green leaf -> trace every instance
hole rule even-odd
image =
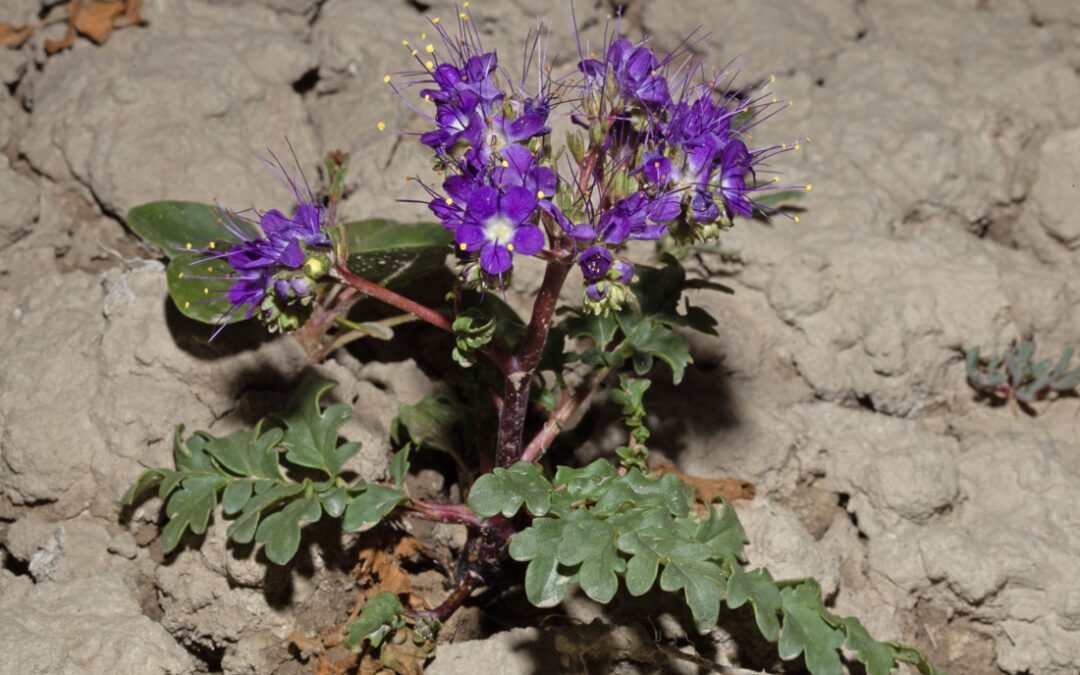
[[[387,286],[403,285],[444,267],[446,255],[450,250],[452,234],[438,223],[423,223],[405,224],[383,219],[372,219],[343,224],[348,253],[347,264],[351,271],[367,280]]]
[[[167,257],[173,257],[178,253],[188,250],[189,243],[194,248],[206,248],[211,241],[220,241],[228,234],[221,225],[215,206],[181,201],[159,201],[140,205],[129,211],[127,218],[127,226],[136,234],[145,240],[160,247]]]
[[[403,486],[404,479],[410,468],[409,456],[413,448],[412,443],[406,443],[400,450],[394,453],[388,470],[389,474],[393,481],[394,485],[399,489]]]
[[[680,384],[687,365],[693,362],[686,337],[679,334],[657,320],[623,312],[618,315],[619,323],[627,337],[627,342],[634,352],[633,359],[635,371],[638,375],[645,375],[652,369],[654,357],[663,360],[671,368],[674,384]]]
[[[488,518],[500,512],[507,517],[515,515],[524,501],[530,514],[540,516],[545,515],[550,508],[552,487],[550,483],[544,476],[539,466],[529,462],[517,462],[508,469],[496,468],[490,473],[480,476],[473,485],[468,496],[468,505],[478,515],[483,518]]]
[[[896,663],[892,655],[892,651],[887,645],[874,641],[858,619],[853,617],[837,618],[837,622],[846,635],[845,647],[856,652],[859,661],[866,666],[867,675],[890,675]]]
[[[186,316],[202,323],[217,325],[224,323],[233,323],[244,319],[247,311],[239,311],[227,300],[227,293],[232,284],[228,277],[236,273],[224,257],[208,260],[208,254],[195,251],[179,251],[172,256],[166,268],[166,278],[170,296],[178,310]]]
[[[455,429],[461,421],[462,410],[447,396],[425,397],[416,405],[399,404],[398,415],[392,423],[392,434],[396,441],[400,439],[400,428],[404,427],[418,447],[428,447],[452,454],[456,452],[457,440]]]
[[[592,314],[584,314],[568,317],[559,324],[570,338],[589,337],[599,350],[604,350],[612,340],[618,331],[619,326],[614,316],[599,316]]]
[[[682,543],[668,550],[666,564],[660,578],[660,586],[665,592],[683,590],[686,601],[691,610],[696,627],[700,630],[705,630],[715,625],[718,619],[720,602],[723,598],[728,580],[720,567],[714,562],[708,559],[709,549],[706,545],[697,543]]]
[[[280,502],[296,496],[304,492],[306,488],[306,484],[289,484],[287,485],[275,485],[261,492],[257,492],[256,496],[247,502],[244,506],[241,516],[230,524],[227,530],[227,536],[238,543],[245,544],[249,543],[253,540],[262,514],[271,507],[275,506]]]
[[[404,607],[394,594],[386,590],[367,600],[356,621],[348,625],[344,646],[355,653],[362,652],[364,640],[371,642],[372,646],[377,648],[388,633],[404,624],[399,614],[404,611]]]
[[[781,590],[783,621],[779,636],[778,647],[779,654],[783,660],[793,659],[804,653],[807,669],[814,675],[841,675],[842,669],[838,649],[844,642],[844,634],[825,620],[824,615],[828,613],[823,604],[820,595],[820,587],[810,578],[794,587],[787,587]]]
[[[721,560],[729,559],[735,562],[743,557],[743,545],[748,541],[731,502],[717,498],[714,503],[719,500],[722,504],[722,513],[717,519],[714,505],[710,510],[709,517],[691,523],[689,519],[677,519],[678,526],[686,525],[688,538],[694,541],[706,543],[712,551],[712,557]]]
[[[352,499],[345,511],[341,527],[346,531],[351,532],[369,528],[380,521],[402,502],[407,501],[407,496],[393,489],[377,485],[368,485],[362,493]]]
[[[638,469],[631,469],[624,475],[607,483],[607,489],[595,504],[594,511],[599,515],[610,515],[615,513],[626,504],[638,506],[650,506],[666,509],[672,516],[686,516],[690,510],[691,489],[673,473],[666,474],[659,480],[649,480]]]
[[[161,544],[163,552],[167,554],[177,546],[185,530],[189,529],[196,534],[202,534],[205,530],[210,516],[217,503],[217,491],[226,483],[225,479],[219,476],[196,476],[182,480],[181,489],[172,495],[166,505],[166,513],[169,517],[169,521],[161,532]]]
[[[338,429],[352,416],[349,407],[343,404],[329,405],[324,411],[320,407],[320,397],[338,383],[333,381],[322,380],[308,383],[297,392],[296,405],[293,412],[283,418],[287,428],[280,444],[287,449],[286,459],[298,465],[324,471],[332,478],[337,477],[344,463],[360,450],[360,444],[354,442],[338,445]]]
[[[349,501],[349,494],[346,488],[338,486],[327,489],[317,494],[324,511],[330,516],[335,518],[341,517]]]
[[[274,481],[283,481],[278,462],[278,453],[275,448],[281,442],[283,435],[281,429],[273,428],[261,435],[262,419],[253,430],[241,430],[221,438],[210,437],[204,447],[205,451],[211,455],[228,470],[239,476],[268,479]]]
[[[617,543],[618,549],[632,556],[627,563],[626,578],[627,588],[632,595],[639,596],[648,591],[654,583],[659,570],[659,562],[667,560],[668,553],[681,542],[677,537],[677,533],[671,526],[671,517],[659,509],[635,510],[633,522],[622,522],[616,525],[619,532]],[[616,516],[608,521],[616,523]]]
[[[579,509],[572,512],[565,522],[556,555],[559,562],[569,566],[579,565],[577,582],[588,596],[597,602],[606,603],[612,599],[618,587],[617,573],[625,571],[626,563],[618,554],[616,546],[616,531],[608,522],[598,519],[587,510]]]
[[[221,501],[224,513],[230,515],[240,512],[251,498],[253,489],[254,481],[244,479],[242,480],[235,480],[228,483],[222,495]]]
[[[618,477],[618,472],[609,462],[603,459],[598,459],[583,468],[572,468],[564,466],[559,466],[556,471],[554,484],[558,487],[565,487],[573,501],[584,500],[596,501],[602,493],[600,489],[603,484]]]
[[[301,522],[317,522],[321,516],[322,509],[318,500],[313,497],[303,497],[288,504],[282,509],[267,516],[259,525],[255,537],[257,541],[264,544],[267,557],[276,564],[284,565],[297,553],[301,538]]]
[[[760,568],[747,573],[740,565],[732,564],[727,586],[727,605],[732,609],[737,609],[750,600],[754,611],[756,623],[763,636],[770,641],[776,641],[780,630],[778,615],[782,606],[780,593],[768,571]]]
[[[135,483],[127,490],[122,498],[122,505],[127,506],[132,504],[137,496],[143,492],[159,484],[165,476],[166,472],[160,469],[149,469],[140,474]]]
[[[529,562],[525,577],[525,587],[526,595],[530,602],[538,607],[551,607],[562,601],[566,594],[568,586],[576,580],[576,575],[559,565],[556,554],[565,524],[565,520],[552,518],[536,518],[531,526],[515,534],[510,540],[509,555],[517,561]]]

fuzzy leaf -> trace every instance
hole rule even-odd
[[[572,512],[565,522],[556,555],[559,562],[569,566],[579,565],[577,582],[588,596],[597,602],[606,603],[612,599],[618,587],[618,580],[616,573],[625,571],[626,563],[618,554],[615,542],[616,530],[606,521],[598,519],[585,509],[579,509]]]
[[[283,418],[287,428],[280,444],[287,449],[286,459],[298,465],[324,471],[332,478],[337,476],[345,462],[360,450],[360,444],[354,442],[338,445],[338,429],[352,416],[349,407],[343,404],[330,405],[323,410],[320,406],[320,397],[338,383],[333,381],[323,380],[309,383],[298,390],[293,412]]]
[[[652,506],[666,509],[672,516],[685,516],[690,510],[690,488],[673,473],[666,474],[659,480],[649,480],[638,469],[631,469],[624,475],[605,484],[607,488],[597,502],[594,509],[596,515],[612,515],[626,504],[638,506]]]
[[[770,641],[777,641],[780,628],[778,614],[782,606],[781,596],[769,572],[763,568],[747,572],[739,565],[733,565],[727,584],[727,605],[732,609],[737,609],[750,600],[754,611],[756,623],[763,636]]]
[[[351,532],[367,529],[380,521],[402,502],[407,501],[408,497],[397,490],[377,485],[368,485],[362,493],[352,499],[345,510],[342,526],[344,530]]]
[[[444,396],[425,398],[415,405],[399,404],[398,415],[392,423],[392,434],[395,440],[400,440],[400,429],[404,428],[418,447],[427,447],[450,453],[456,452],[457,442],[455,429],[461,420],[461,411],[451,398]]]
[[[569,584],[576,581],[576,575],[559,565],[556,553],[563,534],[565,523],[563,519],[549,518],[536,518],[531,526],[515,534],[510,540],[509,553],[513,559],[524,562],[529,561],[525,577],[525,587],[526,595],[530,602],[538,607],[551,607],[562,601],[566,594]]]
[[[866,666],[867,675],[889,675],[896,666],[891,650],[887,645],[874,641],[858,619],[853,617],[837,618],[837,622],[846,635],[845,647],[856,652],[859,661]]]
[[[264,544],[267,557],[273,562],[279,565],[284,565],[293,557],[298,550],[301,538],[301,522],[317,522],[321,518],[322,509],[318,500],[313,497],[303,497],[288,504],[283,508],[265,517],[258,527],[255,537],[257,541]]]
[[[783,623],[779,634],[778,651],[782,659],[791,660],[804,653],[807,669],[814,675],[841,675],[842,669],[838,649],[845,642],[843,633],[829,624],[823,616],[827,613],[820,596],[820,588],[814,580],[807,579],[797,586],[784,588],[781,592]]]
[[[438,223],[422,223],[406,224],[384,219],[371,219],[346,223],[344,227],[348,253],[347,264],[351,271],[367,280],[387,286],[402,285],[443,268],[453,235]]]
[[[373,597],[368,599],[356,620],[348,625],[344,646],[357,654],[362,651],[364,640],[369,641],[373,647],[377,648],[388,633],[403,624],[400,614],[405,608],[393,593],[387,591],[383,591]]]
[[[618,472],[610,463],[603,459],[598,459],[583,468],[572,468],[564,466],[559,466],[556,471],[554,484],[558,487],[565,487],[573,501],[584,500],[596,501],[602,493],[601,485],[618,477]]]
[[[185,530],[189,529],[196,534],[204,533],[210,516],[217,503],[217,493],[227,481],[222,476],[195,476],[182,481],[180,490],[173,493],[166,505],[166,513],[169,517],[169,521],[162,530],[161,537],[162,551],[167,554],[177,546]]]
[[[468,496],[468,505],[480,517],[487,518],[501,512],[505,517],[513,517],[524,503],[531,514],[539,516],[545,515],[550,508],[552,487],[537,464],[526,462],[518,462],[508,469],[496,468],[490,473],[480,476],[473,485]]]

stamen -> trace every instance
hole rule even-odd
[[[805,189],[807,190],[805,191],[811,191],[813,186],[811,185],[813,184],[807,184]]]
[[[388,83],[391,81],[391,77],[388,73],[387,75],[385,75],[383,79],[384,83]]]
[[[514,248],[515,247],[511,244],[507,244],[507,250],[511,252],[513,252]]]
[[[467,249],[467,245],[466,243],[462,243],[459,245],[459,249],[463,251],[464,251]]]
[[[377,125],[378,130],[381,131],[385,130],[386,126],[385,123],[380,121]]]

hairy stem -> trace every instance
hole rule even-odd
[[[459,523],[474,527],[481,527],[482,523],[481,519],[464,504],[453,504],[427,501],[423,500],[412,500],[406,507],[407,511],[401,515],[446,523]]]
[[[558,298],[570,268],[565,262],[553,261],[548,263],[542,284],[534,303],[532,315],[520,352],[509,361],[509,370],[505,372],[505,383],[503,405],[500,413],[496,449],[496,467],[509,467],[520,458],[522,435],[532,379],[546,343]]]

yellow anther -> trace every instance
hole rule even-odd
[[[434,65],[433,61],[429,60],[425,62],[425,67],[429,70],[434,69]]]
[[[421,33],[420,37],[422,41],[426,39],[426,33]]]
[[[384,83],[388,83],[391,81],[391,77],[388,73],[387,75],[385,75],[383,79]]]
[[[181,279],[183,278],[185,273],[184,272],[180,272],[178,276],[179,279]]]
[[[774,176],[773,182],[779,182],[779,180],[780,180],[778,176]]]
[[[432,19],[432,23],[434,24],[438,24],[439,23],[441,19],[438,17],[436,17]]]
[[[806,142],[808,143],[812,142],[812,141],[810,137],[806,137]]]
[[[813,186],[811,185],[813,184],[807,184],[805,189],[807,190],[805,191],[811,191]]]
[[[211,241],[209,244],[209,249],[213,250],[216,246],[215,242]]]
[[[453,202],[452,198],[448,197],[445,199],[445,203],[448,207],[449,206],[453,204]]]
[[[427,46],[426,44],[425,50],[427,53],[432,54],[435,50],[433,45],[432,44],[428,44]]]
[[[459,14],[459,18],[463,20],[464,21],[468,21],[469,19],[468,15],[463,12]]]
[[[789,100],[788,104],[788,108],[789,107],[793,106],[793,100]]]
[[[324,270],[324,265],[318,258],[311,258],[306,261],[305,267],[311,277],[321,276]]]
[[[467,248],[467,244],[465,243],[460,243],[459,245],[459,249],[463,251],[465,251]]]
[[[204,287],[204,294],[208,295],[209,291],[209,289]]]
[[[408,46],[409,44],[408,40],[402,40],[402,44],[405,46]]]
[[[785,143],[783,143],[781,147],[783,148],[781,149],[787,149],[787,144]]]
[[[794,216],[794,222],[796,223],[800,222],[800,220],[798,216]]]
[[[509,163],[507,160],[503,160],[501,163],[502,167],[507,168],[509,167]]]
[[[778,99],[775,97],[772,98],[772,103],[777,103]]]
[[[189,301],[185,301],[185,305],[184,303],[185,309],[190,307],[190,303]]]
[[[192,245],[189,241],[186,245],[186,249],[190,250],[192,247]]]
[[[770,75],[770,83],[775,83],[776,79],[775,75]]]
[[[380,121],[377,125],[378,130],[381,131],[385,130],[386,126],[385,123]]]
[[[411,51],[411,55],[413,56],[416,56],[418,52],[418,50],[414,49]]]
[[[801,148],[800,144],[796,143],[794,147],[795,152],[796,151],[799,151]]]
[[[543,199],[545,198],[545,194],[544,191],[541,190],[537,192],[537,195],[538,199]]]
[[[431,100],[431,99],[429,94],[425,94],[424,98],[425,102],[430,102]]]
[[[463,3],[462,7],[464,8],[468,8],[469,6],[469,2],[467,1]]]
[[[507,244],[507,250],[511,252],[515,249],[514,248],[512,244]]]
[[[213,270],[212,266],[208,266],[206,271],[209,273],[212,273],[213,271]]]

